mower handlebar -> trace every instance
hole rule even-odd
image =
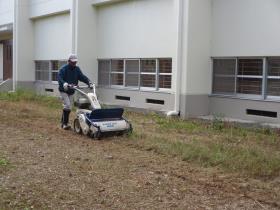
[[[89,86],[85,86],[84,84],[84,86],[72,85],[70,85],[69,83],[68,88],[73,89],[84,89],[89,88]],[[95,88],[95,84],[93,84],[93,88]]]
[[[95,85],[94,83],[92,88],[88,87],[90,86],[85,86],[71,85],[69,83],[68,88],[71,89],[72,89],[81,93],[85,95],[87,94],[83,91],[81,90],[84,89],[90,88],[93,92],[95,95],[96,91],[95,89]]]

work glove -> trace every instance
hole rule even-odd
[[[66,81],[63,85],[64,90],[67,91],[69,87],[69,85]]]
[[[93,89],[94,86],[93,83],[89,82],[88,87],[91,89]]]

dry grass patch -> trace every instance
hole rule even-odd
[[[220,124],[194,120],[185,121],[177,119],[169,119],[153,114],[143,114],[132,112],[126,112],[125,116],[132,121],[135,132],[128,137],[120,136],[109,138],[105,138],[101,141],[92,141],[89,137],[77,135],[71,131],[64,131],[59,128],[59,122],[61,111],[61,104],[57,98],[38,96],[23,92],[10,94],[0,94],[0,115],[1,121],[0,156],[4,165],[8,162],[8,166],[0,166],[0,209],[153,209],[206,209],[210,207],[214,209],[260,209],[260,206],[269,209],[279,209],[279,174],[279,139],[277,133],[272,130],[262,129],[247,129],[229,124]],[[258,177],[265,176],[271,178],[266,180]],[[257,178],[246,177],[242,175],[249,175]],[[75,113],[71,113],[72,121]]]
[[[209,122],[198,120],[189,120],[185,121],[180,119],[168,118],[152,113],[146,115],[133,112],[126,112],[125,116],[133,122],[134,132],[128,139],[132,140],[133,145],[146,150],[152,150],[161,154],[180,157],[183,160],[204,167],[217,167],[226,171],[240,173],[247,176],[270,177],[274,177],[279,176],[280,170],[280,155],[279,148],[280,144],[279,131],[266,128],[245,128],[239,125],[231,123],[224,123],[217,118],[213,122]],[[24,122],[27,130],[35,123],[39,126],[38,122],[43,121],[50,124],[59,122],[60,114],[60,101],[56,98],[45,96],[39,96],[31,92],[22,91],[18,91],[14,93],[0,93],[0,100],[2,100],[0,106],[1,112],[0,114],[1,118],[12,124],[15,123],[13,119],[18,118],[22,119],[20,123]]]
[[[279,176],[280,168],[280,152],[279,154],[280,139],[277,130],[273,130],[268,128],[244,128],[238,125],[229,123],[213,122],[211,123],[203,121],[193,120],[185,121],[178,119],[169,119],[153,114],[147,116],[130,114],[136,123],[136,128],[134,133],[131,137],[139,147],[142,147],[148,150],[152,150],[162,154],[181,157],[182,160],[197,164],[204,167],[217,167],[226,171],[240,173],[244,175],[264,177],[274,177]],[[148,122],[150,123],[149,128],[144,130],[142,125]]]

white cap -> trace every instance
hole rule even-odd
[[[75,54],[70,54],[68,60],[72,62],[77,62],[78,60],[77,55]]]

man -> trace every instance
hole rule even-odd
[[[58,76],[59,89],[61,97],[63,104],[63,111],[61,121],[61,127],[66,130],[70,129],[72,127],[68,125],[69,121],[69,116],[71,111],[72,105],[72,100],[74,92],[75,91],[69,87],[72,85],[78,85],[78,81],[81,81],[85,83],[92,89],[93,85],[89,79],[85,76],[77,65],[78,59],[77,60],[77,55],[73,54],[71,54],[68,59],[68,64],[64,65],[59,71]]]

